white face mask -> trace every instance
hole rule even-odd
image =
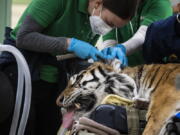
[[[101,9],[100,16],[94,16],[94,10],[96,9],[93,9],[93,12],[91,16],[89,17],[90,21],[91,28],[93,33],[96,34],[100,35],[104,35],[111,31],[113,28],[107,24],[105,23],[107,22],[103,22],[105,21],[101,18],[101,14],[102,10]]]

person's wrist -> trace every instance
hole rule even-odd
[[[68,38],[67,41],[68,46],[67,49],[68,51],[72,52],[76,41],[78,40],[74,38]]]
[[[71,38],[67,38],[67,44],[69,47],[72,39]]]
[[[66,49],[69,51],[71,40],[71,38],[67,38],[66,41]]]

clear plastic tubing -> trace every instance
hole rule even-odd
[[[26,61],[24,57],[15,47],[8,45],[4,45],[0,44],[0,52],[6,51],[13,54],[17,62],[18,72],[18,81],[16,97],[14,113],[13,112],[13,117],[10,131],[9,135],[16,135],[16,131],[17,133],[17,135],[24,135],[24,133],[26,126],[29,114],[30,107],[31,101],[31,95],[32,91],[31,80],[30,72]],[[22,105],[23,89],[24,87],[25,89],[25,94],[23,109],[22,115],[20,120],[19,129],[18,126],[18,122],[20,115],[20,110]],[[24,86],[25,84],[25,88]]]

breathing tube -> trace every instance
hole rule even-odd
[[[0,44],[0,52],[6,51],[13,54],[17,62],[18,72],[18,81],[16,97],[15,105],[14,110],[12,122],[10,131],[9,135],[16,135],[17,132],[17,135],[24,135],[24,133],[28,118],[29,114],[31,99],[32,88],[31,83],[31,78],[29,69],[26,61],[23,55],[14,47],[10,45],[4,45]],[[23,110],[20,119],[20,112],[22,104],[23,92],[23,91],[25,92],[24,96],[24,101]],[[19,122],[19,127],[18,125]],[[25,88],[25,90],[23,89]],[[25,84],[25,87],[24,86]]]

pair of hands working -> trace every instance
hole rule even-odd
[[[101,51],[97,50],[94,46],[86,42],[85,42],[74,38],[70,39],[69,44],[68,51],[71,52],[75,53],[77,56],[83,59],[86,59],[91,58],[95,61],[99,60],[98,59],[98,58],[110,60],[108,59],[114,59],[116,58],[120,60],[122,64],[123,68],[124,67],[128,65],[126,54],[126,49],[123,45],[119,44],[113,47],[109,47],[104,49]]]

